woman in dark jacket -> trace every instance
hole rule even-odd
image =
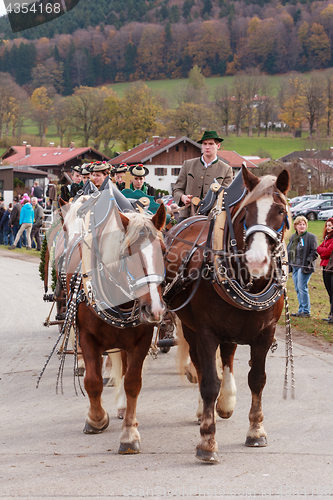
[[[292,276],[299,304],[299,308],[298,313],[291,314],[291,316],[302,317],[310,317],[310,299],[308,285],[311,275],[314,271],[314,262],[318,256],[317,251],[317,247],[318,245],[316,236],[314,234],[307,232],[308,222],[304,216],[298,216],[294,222],[294,228],[296,232],[291,237],[287,248],[288,252],[289,265],[292,269]]]
[[[330,312],[328,318],[324,318],[324,321],[328,321],[329,323],[333,324],[333,270],[325,270],[328,263],[330,256],[333,251],[333,218],[331,218],[326,221],[323,235],[324,239],[317,249],[317,251],[321,258],[320,266],[322,266],[323,270],[323,279],[330,301]]]
[[[11,226],[9,225],[9,221],[12,209],[12,203],[10,203],[7,210],[5,212],[0,222],[0,227],[3,229],[4,245],[12,245],[14,240],[14,238]]]

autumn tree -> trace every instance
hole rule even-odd
[[[323,112],[324,101],[324,87],[322,79],[317,75],[311,75],[310,80],[305,82],[304,83],[304,92],[305,116],[308,121],[309,125],[309,137],[312,138],[314,132],[315,124],[317,124]]]
[[[102,115],[104,106],[104,101],[107,97],[109,91],[104,88],[99,89],[82,86],[74,90],[74,95],[69,98],[69,110],[71,118],[71,123],[75,132],[75,135],[83,139],[83,146],[89,146],[89,139],[95,139],[98,135],[100,124],[100,116]]]
[[[220,121],[222,122],[226,137],[229,135],[229,124],[231,120],[231,106],[232,108],[231,95],[229,85],[225,84],[220,86],[215,89],[215,105],[217,114]]]
[[[258,72],[252,71],[251,73],[245,74],[241,77],[242,79],[243,101],[244,105],[245,117],[247,118],[248,130],[248,136],[252,138],[252,131],[255,111],[258,100],[258,96],[260,81],[260,77]]]
[[[45,87],[40,87],[35,89],[30,99],[32,107],[32,114],[33,120],[37,123],[39,131],[40,143],[41,147],[46,134],[48,125],[51,119],[51,112],[52,102]]]
[[[51,58],[45,62],[45,65],[40,63],[32,69],[31,73],[33,81],[32,83],[34,88],[42,87],[43,86],[46,88],[53,86],[57,93],[62,93],[64,89],[63,82],[63,62],[57,62],[52,58]]]
[[[98,141],[104,143],[104,151],[108,148],[111,141],[115,141],[119,138],[121,131],[121,126],[123,123],[121,112],[121,100],[114,92],[105,99],[102,114],[100,118],[100,125],[98,135]]]
[[[227,60],[231,52],[229,30],[226,24],[222,27],[221,22],[209,20],[197,25],[188,40],[186,52],[192,60],[194,65],[198,65],[202,69],[204,76],[219,75],[225,74]]]
[[[322,25],[315,22],[311,27],[310,31],[310,35],[307,43],[308,47],[310,62],[313,69],[325,67],[330,60],[331,56],[330,49],[330,43],[328,38]]]
[[[330,72],[326,75],[325,82],[325,92],[324,97],[325,101],[324,105],[326,116],[326,137],[329,138],[331,137],[331,125],[333,105],[333,76],[332,72]]]
[[[182,103],[177,109],[169,111],[170,124],[169,125],[170,129],[174,134],[186,136],[198,141],[202,134],[202,129],[211,129],[214,121],[214,114],[211,108],[193,103]]]
[[[265,127],[265,136],[267,138],[268,124],[271,119],[271,115],[273,106],[273,100],[271,96],[272,90],[267,79],[263,75],[261,78],[260,85],[257,98],[254,104],[256,108],[256,119],[257,133],[259,138],[261,131],[261,127],[263,123]]]
[[[22,111],[22,103],[26,98],[26,94],[15,82],[12,76],[7,73],[0,73],[0,138],[2,138],[4,132],[3,127],[5,124],[5,130],[8,134],[8,127],[11,122],[17,124],[20,115]]]
[[[209,100],[208,93],[208,89],[206,83],[205,78],[200,68],[196,65],[190,70],[188,80],[186,84],[180,87],[177,98],[178,106],[182,103],[208,104]]]
[[[244,118],[246,114],[244,103],[244,94],[243,90],[244,86],[244,74],[239,74],[235,76],[231,89],[232,95],[231,99],[232,101],[232,113],[233,121],[235,125],[236,129],[236,134],[239,138],[241,135],[242,123]]]
[[[288,125],[291,129],[291,134],[294,139],[295,133],[297,127],[301,125],[302,121],[305,117],[305,112],[304,107],[305,103],[304,88],[304,84],[303,80],[300,75],[295,74],[291,77],[288,80],[286,91],[286,96],[279,118]]]
[[[120,112],[121,116],[119,136],[125,149],[135,146],[144,141],[154,133],[158,126],[158,119],[162,111],[162,99],[150,89],[141,81],[130,86],[126,91],[120,103]]]
[[[64,97],[56,96],[53,102],[52,107],[53,119],[55,124],[57,128],[57,133],[60,138],[60,146],[63,147],[63,142],[65,135],[69,128],[71,124],[70,108],[69,103],[69,97]]]

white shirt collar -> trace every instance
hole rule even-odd
[[[204,158],[203,154],[201,158],[203,164],[205,167],[206,168],[216,161],[217,159],[217,155],[210,163],[206,163],[204,159]]]

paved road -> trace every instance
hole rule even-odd
[[[138,406],[138,417],[142,443],[142,454],[135,456],[117,456],[121,423],[116,417],[113,388],[105,389],[104,402],[110,413],[110,426],[103,435],[89,436],[82,434],[88,399],[74,394],[71,357],[66,363],[64,378],[64,395],[55,395],[55,386],[58,362],[55,356],[43,377],[39,390],[35,388],[37,377],[58,335],[57,327],[46,328],[42,325],[50,306],[42,302],[43,287],[38,275],[38,264],[14,259],[6,256],[10,252],[0,252],[1,295],[0,318],[1,325],[0,366],[1,434],[0,443],[0,498],[76,498],[184,496],[190,497],[205,496],[220,498],[240,498],[270,496],[293,498],[298,495],[324,497],[333,495],[333,399],[333,354],[295,344],[296,400],[282,398],[285,360],[283,339],[279,341],[279,349],[267,358],[267,383],[264,393],[265,426],[269,442],[268,448],[251,449],[244,446],[250,401],[247,379],[249,347],[239,347],[236,354],[235,373],[238,390],[236,410],[231,420],[217,422],[217,434],[221,463],[213,466],[201,463],[195,457],[195,446],[199,437],[199,428],[195,421],[197,389],[176,375],[175,349],[148,362]]]

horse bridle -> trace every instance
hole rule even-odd
[[[127,257],[129,256],[124,254],[119,257],[125,264],[124,271],[126,271],[127,281],[130,292],[131,298],[137,289],[145,285],[154,284],[160,285],[164,281],[165,277],[165,270],[163,275],[156,273],[146,274],[139,278],[135,278],[131,273],[128,268],[128,262]],[[143,269],[144,267],[141,254],[139,254],[142,266]],[[143,231],[140,231],[140,236],[143,236]],[[129,252],[129,255],[131,255],[130,248],[128,248]]]
[[[266,225],[260,224],[253,225],[248,229],[244,220],[243,226],[244,230],[244,234],[243,238],[245,243],[251,235],[257,232],[263,233],[270,237],[274,242],[276,246],[279,246],[282,240],[284,226],[286,225],[287,229],[289,229],[289,223],[288,216],[287,213],[279,229],[276,230]]]

